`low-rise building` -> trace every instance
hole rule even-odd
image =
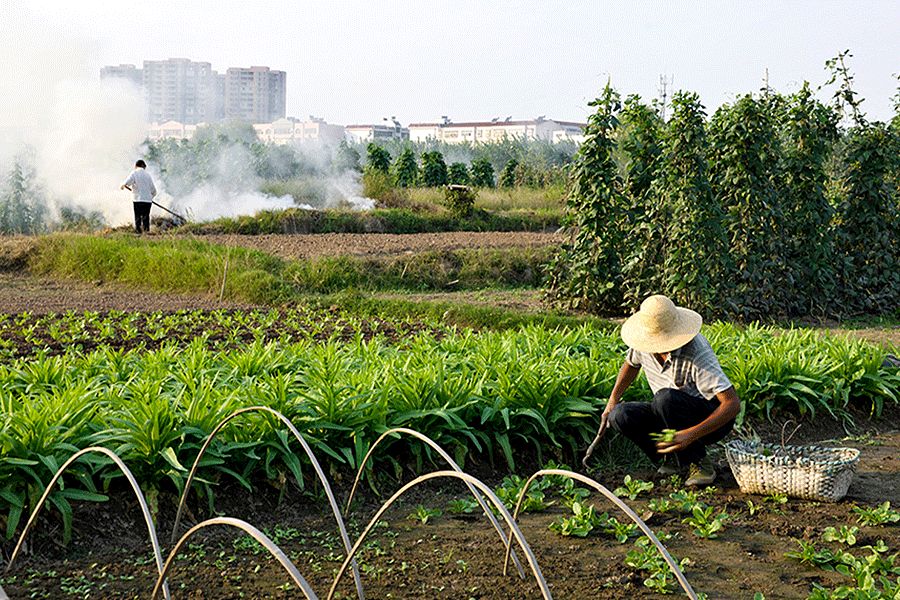
[[[410,139],[410,129],[402,126],[395,120],[392,125],[349,125],[344,128],[346,132],[347,140],[355,142],[368,142],[380,140],[388,140],[393,139],[406,140]]]
[[[336,145],[345,139],[345,128],[341,126],[327,123],[323,120],[314,118],[308,121],[302,121],[292,118],[282,118],[269,123],[260,123],[253,126],[261,142],[279,144],[324,143],[330,145]]]
[[[171,120],[163,123],[152,123],[148,124],[147,137],[150,141],[156,141],[164,139],[192,139],[198,127],[203,126],[203,123],[197,124],[186,124],[176,121]]]
[[[495,119],[491,121],[455,123],[446,119],[443,123],[414,123],[409,126],[410,139],[414,141],[423,141],[431,139],[448,143],[488,143],[501,141],[507,139],[543,140],[554,142],[570,139],[575,139],[583,134],[584,124],[571,122],[552,120],[540,117],[533,120],[514,121],[510,119],[502,121]]]

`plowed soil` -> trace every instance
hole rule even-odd
[[[646,505],[650,498],[665,498],[676,489],[671,482],[645,472],[637,475],[656,481],[656,488],[629,504],[657,531],[673,535],[665,544],[676,560],[688,558],[684,573],[695,590],[717,600],[751,599],[757,591],[778,600],[807,598],[814,583],[830,588],[851,583],[847,577],[801,563],[784,555],[799,550],[798,539],[813,543],[819,548],[840,549],[839,542],[822,542],[824,528],[856,524],[855,505],[871,506],[889,499],[896,508],[900,498],[900,432],[891,432],[839,443],[862,449],[858,474],[846,498],[834,504],[791,499],[781,502],[741,493],[721,461],[719,488],[703,496],[703,501],[730,516],[717,539],[700,539],[682,521],[683,513],[652,514]],[[514,574],[502,575],[503,548],[487,521],[473,514],[455,518],[445,510],[448,499],[465,497],[461,484],[415,489],[403,504],[390,510],[358,555],[366,597],[373,599],[516,599],[542,597],[526,562],[524,581]],[[147,598],[155,580],[155,569],[137,507],[123,496],[117,501],[99,505],[81,503],[75,508],[76,539],[68,549],[56,545],[60,527],[53,519],[41,521],[30,551],[1,582],[11,598]],[[561,537],[547,526],[567,511],[558,501],[547,512],[523,515],[519,523],[555,599],[685,597],[677,587],[673,596],[661,596],[643,587],[644,574],[624,564],[635,537],[622,544],[602,533],[585,538]],[[179,555],[169,576],[174,599],[302,598],[284,570],[259,547],[229,529],[215,527],[200,533]],[[216,493],[218,512],[242,518],[267,531],[323,599],[341,562],[342,549],[324,502],[290,494],[281,504],[274,504],[274,493],[251,493],[237,488]],[[860,526],[855,547],[843,547],[859,557],[869,554],[864,547],[882,540],[894,553],[900,546],[900,526]],[[381,500],[370,494],[351,514],[351,540],[360,532],[382,501],[400,485],[383,488]],[[161,502],[159,532],[165,547],[172,524],[173,502]],[[409,517],[418,504],[445,512],[423,524]],[[622,473],[594,473],[594,477],[611,489],[622,482]],[[350,573],[342,578],[337,598],[355,598]],[[625,517],[600,496],[587,500],[624,521]],[[206,517],[193,514],[181,530]],[[192,507],[202,513],[206,504],[195,498]],[[757,507],[751,514],[748,500]]]
[[[464,249],[493,249],[546,247],[558,244],[565,238],[561,234],[525,232],[443,232],[438,233],[404,234],[350,234],[340,233],[284,235],[205,235],[200,238],[211,243],[252,248],[284,258],[307,258],[323,256],[352,255],[372,257],[432,251],[448,251]]]
[[[88,283],[80,281],[31,276],[23,272],[9,273],[0,273],[0,312],[14,314],[26,311],[35,314],[60,313],[68,311],[107,311],[111,310],[134,311],[148,311],[194,309],[242,309],[259,308],[252,305],[225,301],[220,303],[217,298],[182,294],[174,294],[130,289],[126,287],[108,283]]]

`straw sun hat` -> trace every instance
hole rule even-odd
[[[639,311],[626,320],[621,329],[621,336],[628,346],[642,352],[663,353],[672,351],[688,343],[699,333],[702,325],[702,317],[694,311],[676,306],[667,296],[655,295],[647,298],[642,303]]]

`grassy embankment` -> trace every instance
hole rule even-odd
[[[191,239],[161,240],[138,239],[127,235],[108,237],[72,234],[59,234],[34,238],[32,247],[21,262],[34,273],[90,281],[112,282],[163,292],[193,293],[267,305],[276,305],[301,301],[314,304],[337,305],[361,315],[441,317],[446,323],[477,327],[505,328],[527,323],[554,325],[573,325],[585,322],[604,323],[599,319],[576,317],[550,311],[534,314],[499,308],[439,301],[424,303],[401,299],[377,299],[370,292],[393,291],[465,290],[491,288],[533,289],[540,284],[542,266],[548,255],[548,249],[462,250],[450,252],[427,252],[384,259],[364,259],[352,257],[328,257],[297,261],[284,260],[255,250],[222,246]]]

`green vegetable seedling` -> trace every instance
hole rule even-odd
[[[664,429],[658,433],[650,433],[650,438],[657,442],[671,443],[675,440],[675,436],[677,431],[673,429]]]

